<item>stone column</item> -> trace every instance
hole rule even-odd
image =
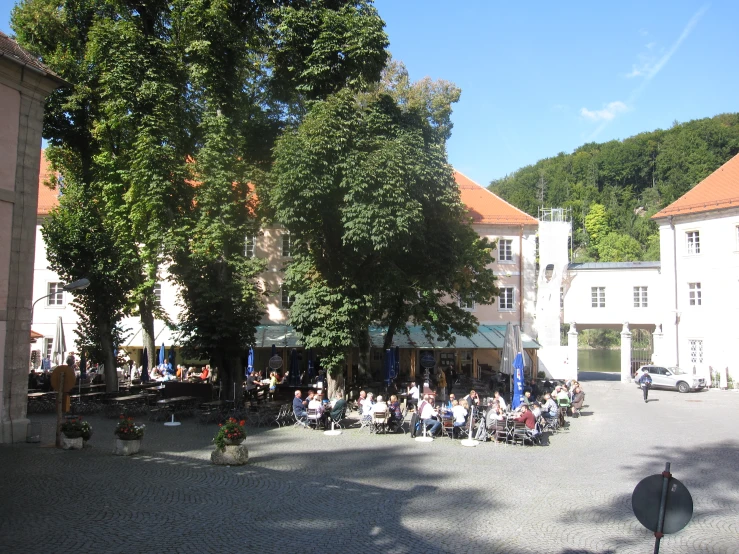
[[[621,334],[621,382],[627,383],[631,381],[631,357],[632,335],[630,331],[628,322],[624,322]]]
[[[568,361],[565,379],[578,379],[578,334],[575,322],[571,322],[568,334],[568,343],[567,347],[568,355]]]

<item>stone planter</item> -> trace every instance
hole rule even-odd
[[[63,433],[61,436],[61,445],[62,449],[67,450],[74,450],[83,448],[83,437],[71,438],[66,437]]]
[[[123,440],[116,438],[115,442],[115,446],[114,455],[126,456],[138,453],[140,449],[141,443],[141,439],[127,440]]]
[[[246,446],[242,444],[236,445],[226,445],[223,451],[217,448],[211,453],[211,463],[218,465],[235,465],[237,466],[246,464],[248,461],[248,451]]]
[[[229,439],[224,439],[224,441],[227,446],[231,445],[235,446],[240,445],[244,442],[245,438],[241,438],[243,439],[237,439],[233,440]]]

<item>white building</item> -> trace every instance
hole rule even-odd
[[[666,347],[664,365],[676,365],[710,379],[709,368],[719,372],[728,369],[735,381],[739,375],[735,348],[739,341],[739,328],[736,324],[739,313],[739,156],[738,154],[676,201],[653,216],[659,225],[664,297],[662,326]]]

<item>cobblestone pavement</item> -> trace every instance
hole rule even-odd
[[[692,493],[696,513],[687,528],[662,540],[662,553],[739,553],[739,447],[735,428],[739,394],[713,391],[684,395],[667,391],[652,391],[647,405],[636,386],[606,381],[586,382],[586,407],[582,416],[542,447],[514,447],[488,443],[465,449],[459,442],[440,438],[430,444],[417,443],[407,435],[370,435],[356,428],[336,437],[298,428],[249,429],[250,464],[242,467],[218,467],[209,465],[210,441],[217,427],[186,419],[180,428],[149,422],[140,454],[130,457],[111,456],[115,420],[89,417],[95,432],[88,449],[70,452],[29,444],[0,447],[0,552],[35,553],[169,552],[390,553],[474,552],[527,553],[651,553],[654,538],[633,517],[630,498],[639,479],[662,471],[666,460]],[[36,416],[44,425],[44,442],[51,441],[52,416]]]

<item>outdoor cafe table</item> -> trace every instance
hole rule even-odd
[[[29,399],[33,399],[42,398],[48,395],[52,395],[57,393],[54,392],[35,392],[31,393],[28,393],[28,397]]]
[[[157,404],[170,409],[172,416],[170,421],[165,423],[166,426],[173,426],[181,424],[173,419],[177,408],[197,400],[197,398],[192,396],[181,396],[179,397],[166,398],[157,401]]]

